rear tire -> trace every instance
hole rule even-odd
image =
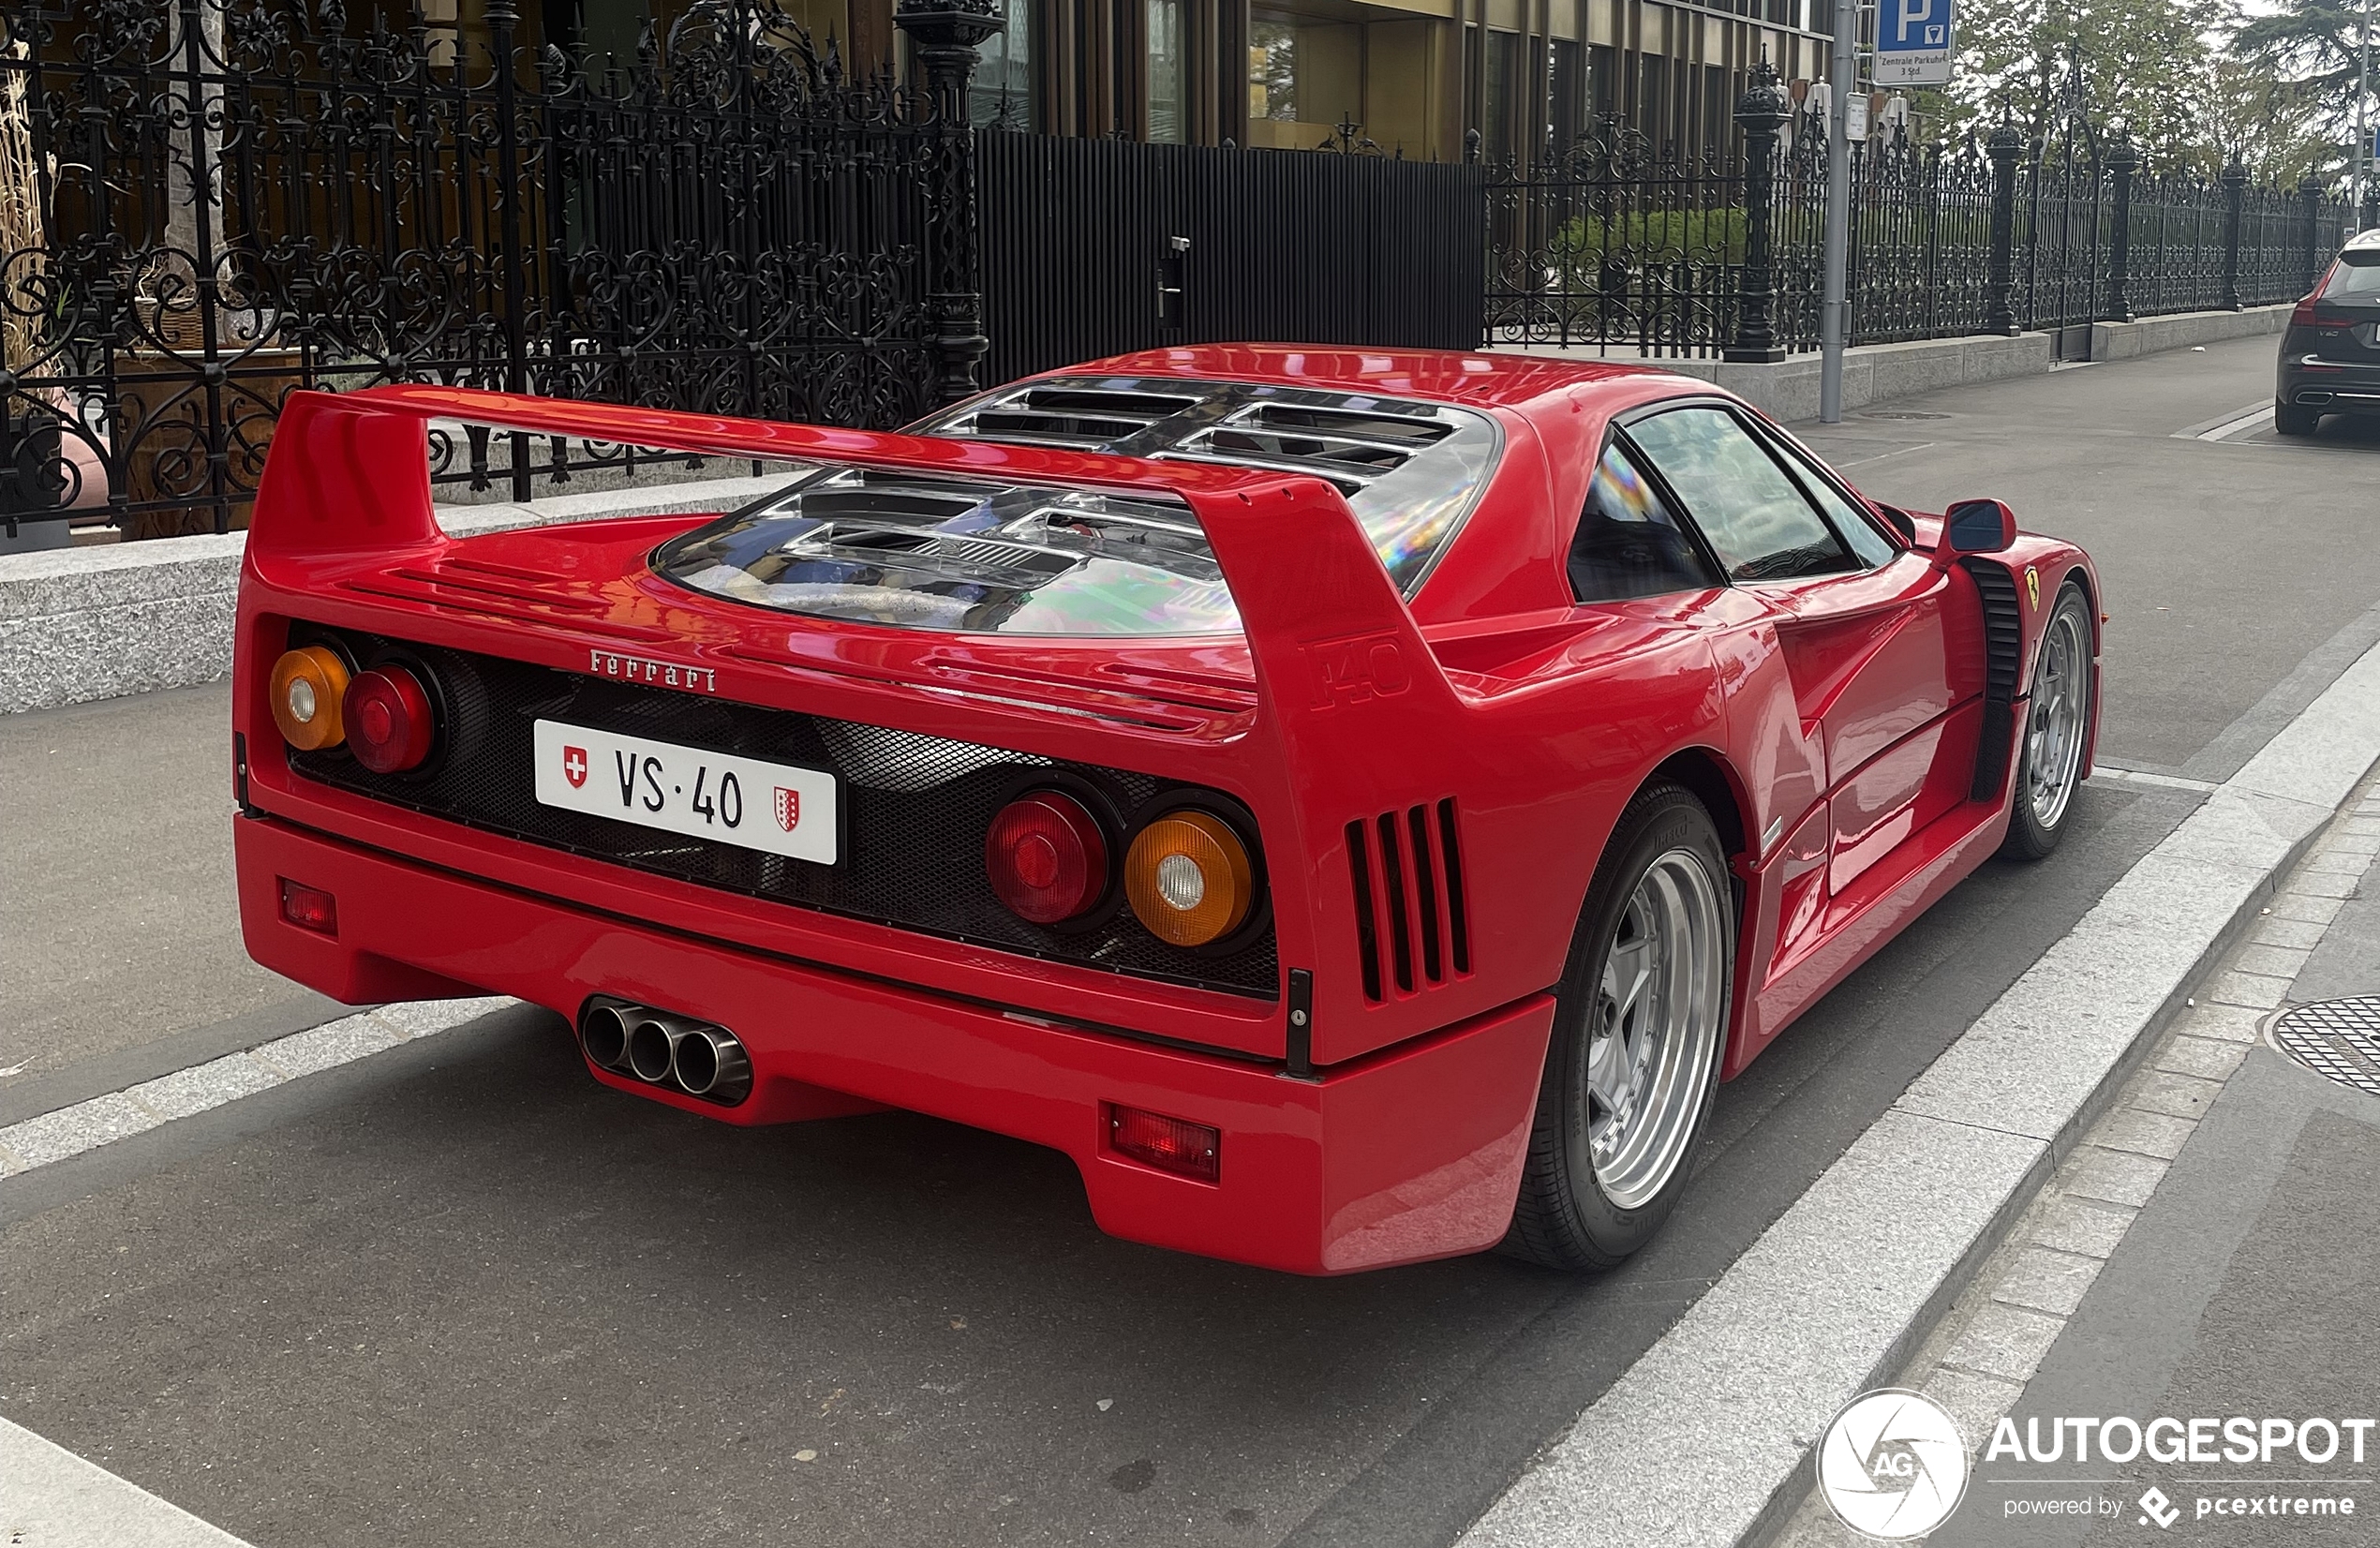
[[[2091,722],[2093,680],[2091,669],[2093,634],[2088,601],[2079,584],[2070,579],[2060,589],[2043,634],[2022,731],[2022,752],[2010,790],[2011,817],[2008,832],[2000,853],[2004,857],[2035,861],[2054,852],[2067,825]]]
[[[2280,435],[2287,437],[2311,437],[2316,433],[2322,415],[2321,410],[2315,408],[2276,402],[2275,410],[2275,428]]]
[[[1736,912],[1725,857],[1713,820],[1693,795],[1664,781],[1641,791],[1624,811],[1593,878],[1557,992],[1554,1020],[1515,1211],[1503,1251],[1551,1267],[1574,1271],[1615,1267],[1649,1240],[1685,1191],[1716,1092],[1733,986]]]

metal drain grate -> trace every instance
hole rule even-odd
[[[2380,1096],[2380,996],[2358,996],[2320,1002],[2288,1009],[2268,1023],[2268,1039],[2276,1049],[2301,1065],[2335,1082]]]
[[[1863,417],[1872,419],[1904,421],[1923,421],[1942,420],[1954,417],[1948,413],[1911,410],[1871,410]]]

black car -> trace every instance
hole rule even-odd
[[[2295,307],[2280,347],[2275,408],[2276,429],[2283,436],[2311,436],[2325,413],[2380,414],[2380,228],[2351,238],[2312,293]]]

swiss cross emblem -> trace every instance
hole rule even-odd
[[[800,799],[798,792],[782,787],[775,787],[775,817],[781,830],[790,833],[797,827],[800,816]]]
[[[562,765],[565,777],[573,789],[583,787],[588,777],[588,754],[584,749],[574,746],[567,746],[563,751]]]

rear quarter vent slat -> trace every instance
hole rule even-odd
[[[1471,972],[1469,924],[1456,809],[1452,796],[1348,823],[1345,830],[1353,894],[1359,961],[1365,999],[1379,1004],[1391,995],[1410,996]],[[1386,964],[1382,960],[1383,936],[1388,948]]]

